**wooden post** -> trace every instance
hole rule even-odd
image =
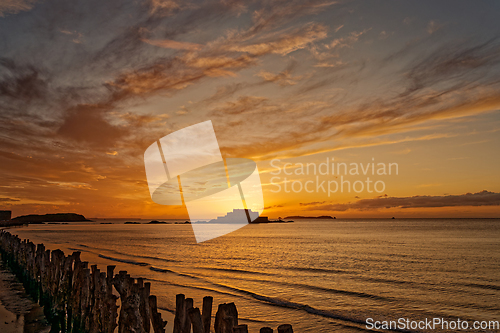
[[[67,282],[67,288],[71,291],[67,295],[66,304],[67,302],[67,317],[66,330],[70,333],[72,330],[75,314],[75,310],[74,303],[75,295],[78,291],[74,287],[75,282],[78,277],[77,274],[77,268],[80,263],[80,258],[81,252],[73,252],[71,256],[71,263],[73,267],[69,267],[70,271],[69,278]]]
[[[62,323],[61,322],[63,332],[69,331],[71,323],[71,309],[69,305],[69,301],[73,292],[72,286],[73,276],[73,272],[74,258],[73,254],[66,257],[63,253],[63,259],[61,278],[61,282],[59,291],[60,295],[59,301],[61,302],[60,307],[62,318],[61,317]]]
[[[97,267],[97,265],[91,265],[91,272],[90,295],[90,312],[89,310],[90,318],[90,333],[99,333],[99,324],[100,320],[99,315],[99,310],[100,302],[98,288],[99,290],[99,281],[100,271]]]
[[[204,333],[205,331],[201,315],[199,308],[192,308],[188,310],[188,315],[193,329],[193,333]]]
[[[145,332],[150,332],[150,326],[151,321],[149,301],[150,292],[150,288],[151,284],[149,283],[144,283],[141,277],[138,281],[139,288],[140,304],[139,310],[142,318],[143,326]]]
[[[293,333],[292,325],[288,324],[283,324],[278,327],[278,333]]]
[[[173,333],[182,333],[182,324],[184,321],[184,307],[185,295],[183,294],[177,294],[176,297],[176,309],[175,313],[174,322]]]
[[[202,316],[202,320],[204,328],[204,333],[210,333],[211,322],[212,310],[213,301],[213,297],[209,296],[205,296],[203,299]]]
[[[98,301],[99,299],[98,307],[97,311],[99,320],[97,327],[99,327],[99,333],[106,332],[109,321],[108,307],[107,300],[107,294],[106,273],[101,271],[98,277],[98,286],[96,286],[97,296]]]
[[[90,288],[91,282],[90,269],[85,268],[83,272],[82,291],[82,295],[81,306],[82,312],[81,317],[83,322],[81,328],[86,331],[90,331],[91,320],[90,315],[91,317],[90,298]]]
[[[116,266],[112,265],[107,266],[106,283],[106,310],[104,318],[106,323],[104,333],[114,333],[116,327],[118,326],[116,321],[118,316],[117,309],[117,303],[116,305],[117,297],[113,293],[113,273]]]
[[[236,307],[234,303],[222,303],[224,304],[219,304],[217,314],[216,312],[215,324],[214,322],[215,333],[233,333],[233,327],[238,325],[238,313]]]
[[[165,327],[167,323],[167,321],[163,321],[161,315],[157,310],[157,300],[156,296],[151,295],[150,297],[149,295],[149,306],[153,331],[155,333],[165,333]]]
[[[139,284],[133,282],[134,281],[126,271],[120,271],[113,280],[113,284],[120,295],[120,297],[122,304],[120,312],[118,330],[119,333],[126,333],[130,332],[139,333],[145,333],[140,312],[140,305]]]
[[[184,302],[184,322],[182,326],[182,333],[191,333],[191,322],[190,318],[188,314],[189,312],[193,307],[194,302],[192,298],[186,298]]]

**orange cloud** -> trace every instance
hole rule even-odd
[[[323,39],[327,37],[327,28],[320,24],[311,24],[304,29],[300,29],[282,37],[280,37],[274,40],[246,45],[235,45],[227,47],[230,51],[241,52],[245,52],[257,56],[273,53],[282,55],[286,55],[297,50],[306,48],[307,46],[316,41]]]
[[[31,9],[36,1],[37,0],[0,0],[0,17],[6,16],[4,15],[7,14],[16,14],[22,11],[27,11]]]
[[[362,199],[353,203],[339,204],[305,203],[303,206],[312,206],[306,210],[319,211],[327,210],[330,211],[362,210],[371,210],[395,208],[424,208],[447,207],[482,206],[500,206],[500,193],[491,192],[485,190],[475,193],[469,193],[458,195],[434,196],[391,197],[385,196],[372,199]]]
[[[167,48],[179,50],[200,50],[203,46],[204,45],[194,43],[186,42],[182,42],[171,40],[165,39],[161,40],[157,40],[143,39],[143,42],[156,46],[164,48]]]

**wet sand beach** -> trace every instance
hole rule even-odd
[[[43,313],[43,308],[33,301],[25,292],[22,285],[12,273],[4,266],[0,259],[0,332],[5,333],[45,333],[50,331],[50,326],[48,326]]]

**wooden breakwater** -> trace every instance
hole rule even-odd
[[[0,231],[0,252],[5,263],[16,275],[23,284],[29,295],[43,307],[45,315],[52,327],[51,332],[84,333],[165,333],[166,324],[158,310],[156,296],[150,294],[150,283],[141,278],[133,278],[124,270],[114,275],[115,266],[107,266],[106,272],[102,272],[93,264],[89,269],[89,263],[80,260],[80,251],[67,256],[60,250],[49,251],[43,244],[36,245],[28,240],[22,240],[6,231]],[[194,300],[180,293],[176,297],[176,307],[172,333],[248,333],[248,326],[238,324],[238,312],[234,303],[218,304],[212,331],[212,312],[213,298],[209,296],[203,298],[202,309],[194,307]],[[277,327],[277,333],[293,333],[292,325],[287,324]],[[263,327],[259,333],[274,333],[273,328]],[[121,307],[116,303],[120,299]]]

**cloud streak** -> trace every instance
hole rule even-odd
[[[458,195],[432,196],[391,197],[387,196],[371,199],[362,199],[352,203],[338,204],[323,204],[319,202],[305,203],[301,206],[311,206],[307,210],[319,211],[324,210],[332,211],[363,210],[372,210],[396,208],[408,209],[411,208],[438,208],[443,207],[496,206],[500,206],[500,194],[484,190],[476,193],[469,193]]]
[[[149,44],[152,45],[160,47],[165,48],[180,50],[197,50],[201,49],[204,45],[193,43],[176,41],[172,40],[155,40],[143,39],[144,42]]]
[[[23,11],[27,11],[33,8],[34,4],[37,0],[1,0],[0,3],[0,17],[2,17],[6,15],[7,14],[16,14]]]

